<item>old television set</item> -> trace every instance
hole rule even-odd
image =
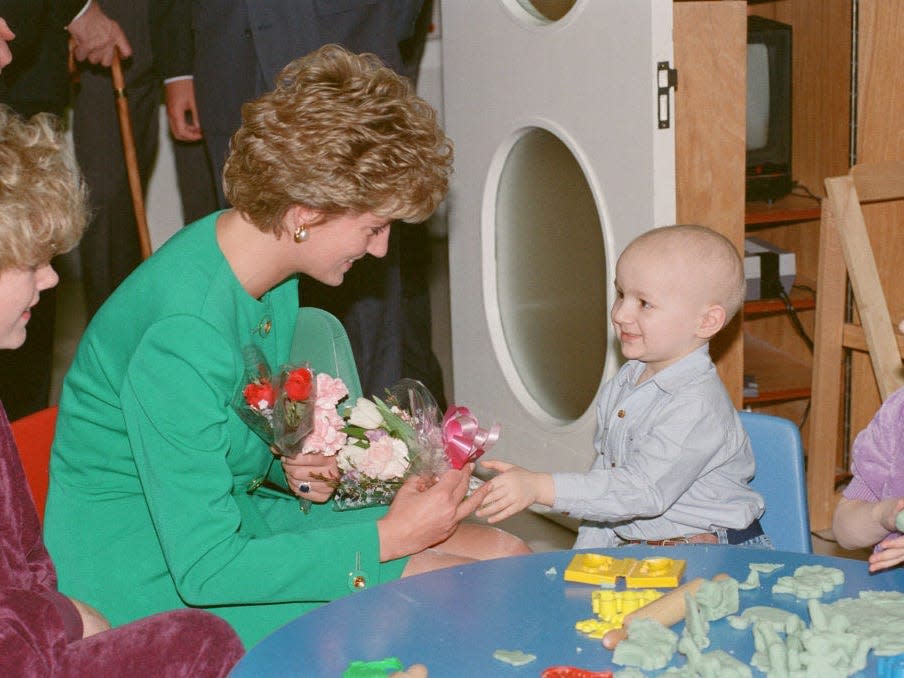
[[[792,131],[791,126],[791,83],[792,31],[789,25],[751,14],[748,18],[747,43],[746,170],[746,197],[748,201],[774,201],[790,193],[792,187],[791,162]]]

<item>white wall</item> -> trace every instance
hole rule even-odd
[[[161,105],[160,112],[159,150],[157,160],[149,182],[145,205],[152,247],[155,250],[182,226],[181,202],[178,189],[175,165],[165,108]]]

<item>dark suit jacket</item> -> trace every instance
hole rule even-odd
[[[70,84],[67,66],[68,56],[68,34],[64,28],[85,5],[87,0],[0,0],[0,17],[4,18],[16,37],[9,45],[14,58],[12,63],[0,72],[0,102],[9,104],[16,110],[27,115],[40,111],[48,111],[61,114],[69,102]]]
[[[411,35],[423,0],[163,0],[157,19],[167,27],[158,32],[162,43],[155,49],[160,55],[160,69],[170,74],[193,74],[201,121],[206,133],[229,136],[240,126],[240,105],[273,88],[275,76],[287,63],[328,43],[338,43],[356,52],[374,52],[390,66],[401,72],[402,64],[399,43]]]

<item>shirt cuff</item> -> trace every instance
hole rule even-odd
[[[92,5],[93,0],[88,0],[82,8],[72,19],[69,23],[70,25],[81,17],[88,9]]]
[[[183,80],[193,80],[193,75],[183,75],[179,76],[175,76],[163,79],[163,83],[164,85],[168,84],[172,82]]]
[[[73,602],[66,596],[56,591],[46,591],[39,594],[46,600],[54,605],[60,615],[64,625],[64,629],[67,642],[71,642],[82,639],[84,631],[82,619],[80,614]]]

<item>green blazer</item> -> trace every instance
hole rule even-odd
[[[406,560],[380,563],[376,520],[385,514],[385,507],[336,513],[328,502],[302,514],[296,500],[259,492],[248,496],[246,486],[267,467],[271,457],[264,443],[236,416],[229,403],[243,380],[242,348],[256,343],[274,369],[290,358],[298,313],[297,279],[289,279],[258,299],[251,298],[240,285],[215,242],[215,213],[177,233],[118,288],[88,326],[64,383],[51,462],[51,479],[45,519],[45,540],[59,571],[60,591],[97,607],[115,626],[160,611],[182,607],[206,607],[231,623],[248,646],[299,614],[352,592],[352,574],[363,574],[368,586],[399,577]]]

